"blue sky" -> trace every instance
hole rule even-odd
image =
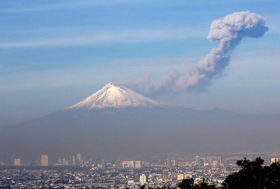
[[[88,96],[109,82],[116,82],[132,80],[148,73],[152,75],[155,80],[162,77],[169,69],[181,70],[198,62],[209,53],[212,48],[217,47],[219,43],[207,41],[207,37],[211,22],[234,12],[249,10],[264,17],[269,30],[263,37],[257,39],[245,38],[232,54],[231,62],[224,72],[222,77],[216,79],[210,87],[204,93],[182,93],[175,97],[166,97],[161,99],[171,104],[182,105],[196,109],[220,108],[238,112],[251,113],[280,113],[280,64],[280,28],[279,24],[280,16],[279,8],[280,4],[279,0],[235,0],[231,1],[205,0],[192,1],[178,0],[171,1],[159,0],[150,1],[142,0],[121,0],[103,1],[81,0],[77,1],[67,0],[36,1],[32,0],[20,1],[16,0],[12,1],[5,0],[0,2],[0,121],[0,126],[12,124],[42,116],[69,106]]]

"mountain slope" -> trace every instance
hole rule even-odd
[[[57,156],[63,156],[80,152],[87,157],[96,154],[108,156],[149,154],[170,153],[224,152],[246,150],[260,151],[271,150],[279,150],[280,115],[253,115],[241,114],[218,109],[210,110],[196,110],[181,107],[167,106],[149,99],[138,94],[123,86],[111,84],[109,84],[101,90],[75,105],[34,120],[13,126],[0,128],[0,149],[2,153],[9,154],[16,154],[20,156],[24,155],[33,157],[40,154],[47,154]]]
[[[68,109],[88,109],[88,110],[96,108],[114,108],[135,107],[148,107],[163,106],[164,104],[150,99],[142,95],[137,93],[126,87],[122,85],[118,85],[111,83],[109,83],[101,89],[84,100],[74,105],[67,108]]]

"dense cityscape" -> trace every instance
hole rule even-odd
[[[172,158],[165,158],[158,156],[153,156],[149,158],[141,160],[137,159],[109,160],[98,157],[94,159],[83,159],[81,154],[72,155],[67,158],[58,158],[51,161],[48,155],[40,155],[38,159],[33,163],[21,162],[20,158],[14,156],[1,160],[0,177],[0,188],[123,188],[127,187],[132,188],[139,188],[143,185],[150,188],[163,187],[172,187],[176,188],[176,184],[185,178],[192,178],[197,182],[205,178],[208,183],[213,184],[219,187],[224,180],[226,176],[238,170],[236,161],[244,158],[253,159],[261,155],[267,165],[279,159],[280,153],[271,152],[269,153],[235,153],[223,155],[218,155],[190,156],[168,155]]]

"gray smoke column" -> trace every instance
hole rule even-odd
[[[249,11],[244,11],[240,12],[236,12],[228,15],[221,19],[214,20],[211,25],[209,34],[207,38],[211,41],[217,41],[220,43],[218,48],[213,48],[209,54],[205,58],[195,65],[188,68],[185,72],[181,72],[171,71],[157,84],[153,85],[149,84],[145,91],[141,92],[151,95],[163,95],[169,92],[176,93],[184,91],[187,92],[202,86],[208,86],[213,78],[218,75],[223,73],[223,72],[230,62],[230,54],[233,49],[239,44],[244,37],[250,37],[257,38],[261,37],[268,31],[268,27],[265,26],[265,21],[261,15],[256,14]],[[143,83],[138,82],[134,82],[126,84],[139,91],[140,90],[139,86],[143,86]]]

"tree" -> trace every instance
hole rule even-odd
[[[146,185],[144,184],[140,186],[140,189],[145,189],[146,187]]]
[[[202,180],[195,184],[194,188],[197,189],[215,189],[217,188],[213,185],[209,185],[208,182],[207,183],[204,177]]]
[[[222,184],[224,189],[280,189],[280,165],[277,161],[268,166],[263,166],[264,161],[260,156],[253,161],[248,160],[245,158],[242,160],[238,160],[236,164],[242,168],[237,172],[229,175]]]
[[[181,189],[215,189],[217,188],[213,185],[209,185],[204,178],[199,182],[195,184],[194,185],[194,180],[191,178],[188,178],[184,179],[176,185]]]
[[[185,178],[187,179],[183,179],[181,182],[177,183],[177,187],[179,187],[181,189],[193,189],[194,185],[194,180],[191,178]]]

